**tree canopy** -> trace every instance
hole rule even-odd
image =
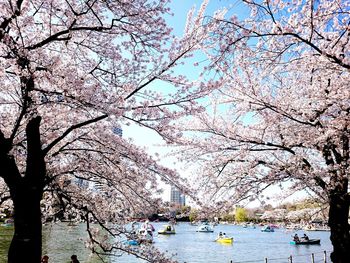
[[[350,113],[348,88],[350,63],[349,40],[350,9],[348,1],[250,1],[243,1],[251,16],[243,18],[230,14],[236,10],[223,10],[220,17],[208,17],[202,26],[210,32],[210,36],[202,44],[202,49],[210,62],[202,76],[210,75],[218,88],[212,95],[206,111],[199,114],[184,125],[182,131],[189,139],[180,141],[180,145],[190,144],[185,160],[197,161],[199,167],[195,181],[201,182],[200,187],[217,209],[222,203],[232,208],[232,204],[246,198],[259,199],[265,189],[272,185],[280,185],[294,191],[305,190],[330,203],[329,224],[332,230],[331,239],[335,248],[331,258],[335,262],[345,262],[349,256],[346,247],[350,246],[348,217],[350,200],[348,191],[349,169],[349,119]],[[285,188],[286,195],[292,193]],[[181,148],[181,153],[187,151]]]
[[[41,252],[41,219],[80,218],[89,224],[90,246],[95,252],[98,247],[108,254],[128,250],[119,239],[128,235],[123,226],[129,221],[131,216],[157,206],[161,200],[152,197],[159,193],[158,178],[171,183],[186,191],[177,173],[158,164],[156,159],[119,135],[121,126],[133,123],[154,130],[167,142],[180,144],[182,160],[196,162],[200,168],[197,172],[200,191],[219,209],[223,204],[229,207],[241,200],[260,198],[264,190],[272,185],[287,186],[294,191],[306,190],[329,202],[329,223],[334,250],[332,262],[343,263],[348,261],[350,241],[348,218],[350,200],[348,191],[349,169],[349,81],[350,57],[349,47],[350,3],[346,1],[242,1],[251,12],[249,17],[243,19],[231,14],[232,10],[220,10],[211,17],[203,18],[208,1],[204,1],[197,15],[190,11],[183,38],[173,39],[163,17],[168,13],[167,0],[149,1],[84,1],[2,0],[0,20],[0,138],[1,202],[11,200],[14,206],[15,234],[9,252],[9,262],[38,262]],[[192,82],[172,70],[199,48],[208,57],[199,80]],[[168,261],[163,255],[145,247],[133,254],[156,263]],[[91,229],[92,220],[103,228],[103,235]],[[106,222],[116,223],[111,228]],[[105,238],[107,232],[113,239]],[[173,122],[181,118],[183,123]]]
[[[14,205],[15,233],[9,252],[9,262],[38,262],[41,251],[41,221],[67,218],[99,223],[112,238],[99,237],[89,224],[90,246],[96,252],[95,245],[101,247],[105,253],[113,253],[116,249],[127,250],[120,241],[125,231],[123,227],[134,215],[145,212],[159,205],[159,178],[185,190],[177,173],[159,165],[155,157],[148,156],[145,151],[119,135],[122,127],[133,123],[153,130],[167,139],[167,133],[173,133],[167,124],[180,117],[201,110],[195,101],[207,92],[203,89],[197,88],[184,77],[171,71],[195,49],[199,35],[190,30],[183,38],[173,38],[163,17],[171,12],[167,6],[167,0],[151,1],[44,1],[2,0],[0,4],[1,13],[0,18],[0,164],[4,169],[1,173],[2,183],[1,202],[11,199]],[[164,258],[158,253],[152,253],[148,251],[131,252],[154,262]],[[107,227],[106,222],[114,222],[116,227]]]

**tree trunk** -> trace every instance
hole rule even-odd
[[[330,205],[328,226],[329,225],[331,229],[331,234],[330,238],[333,246],[333,251],[331,254],[331,258],[332,262],[337,263],[348,263],[350,258],[350,239],[348,218],[349,214],[349,197],[347,196],[348,180],[345,178],[342,179],[344,180],[336,182],[338,183],[330,193],[329,198]]]
[[[38,190],[34,186],[32,189],[28,189],[28,185],[23,187],[17,188],[16,195],[13,199],[14,207],[14,226],[15,230],[8,254],[8,263],[20,263],[24,262],[33,263],[39,263],[41,259],[42,239],[42,225],[41,220],[40,199],[38,194]]]
[[[29,121],[26,128],[27,142],[27,149],[26,170],[24,175],[20,173],[14,158],[10,153],[11,147],[9,144],[9,139],[6,139],[0,130],[0,165],[4,168],[1,174],[10,190],[10,194],[14,205],[14,235],[8,253],[8,263],[39,263],[41,259],[42,239],[42,228],[40,203],[42,198],[44,186],[44,181],[46,173],[46,166],[43,153],[41,147],[39,126],[40,128],[41,117],[35,117]]]

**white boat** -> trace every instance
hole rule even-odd
[[[139,245],[145,243],[153,243],[153,235],[154,227],[147,221],[140,226],[138,222],[133,222],[132,225],[130,240],[129,238],[125,243],[132,246]]]
[[[203,224],[199,226],[196,231],[199,232],[214,232],[213,227],[211,225],[207,224]]]
[[[262,232],[274,232],[274,228],[269,225],[267,225],[262,228],[261,229]]]
[[[153,231],[155,231],[155,229],[153,225],[147,220],[148,221],[146,221],[141,225],[140,230],[143,229],[152,234]]]
[[[153,236],[152,231],[146,230],[148,229],[141,228],[140,230],[139,228],[138,235],[138,241],[141,243],[153,243]]]
[[[308,225],[303,228],[303,229],[307,231],[330,231],[330,227],[326,225]]]
[[[301,224],[291,224],[287,225],[284,227],[288,230],[297,231],[302,229],[300,225]]]
[[[14,221],[11,217],[10,219],[6,219],[3,224],[0,224],[3,226],[10,227],[14,226]]]
[[[247,223],[249,224],[246,223],[242,225],[244,229],[245,228],[251,228],[255,229],[256,228],[254,224],[255,223]]]

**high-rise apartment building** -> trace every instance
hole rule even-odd
[[[107,192],[105,185],[106,187],[107,182],[105,179],[98,177],[97,178],[93,178],[93,180],[96,182],[91,183],[91,186],[94,191],[108,195],[108,190]],[[124,136],[123,135],[123,131],[122,128],[116,125],[112,127],[112,132],[116,135],[120,137]]]
[[[122,128],[118,127],[113,127],[112,129],[113,133],[121,137],[122,137],[123,133],[123,132]]]
[[[177,187],[173,186],[171,186],[171,191],[170,202],[177,205],[182,206],[186,205],[185,204],[185,196]]]

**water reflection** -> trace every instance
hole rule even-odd
[[[43,254],[46,254],[50,256],[50,263],[61,262],[70,262],[70,257],[72,254],[76,254],[81,262],[87,263],[91,263],[102,262],[97,256],[93,254],[86,248],[84,243],[87,237],[86,224],[79,224],[75,226],[69,226],[65,223],[57,223],[55,224],[50,224],[43,227]]]

